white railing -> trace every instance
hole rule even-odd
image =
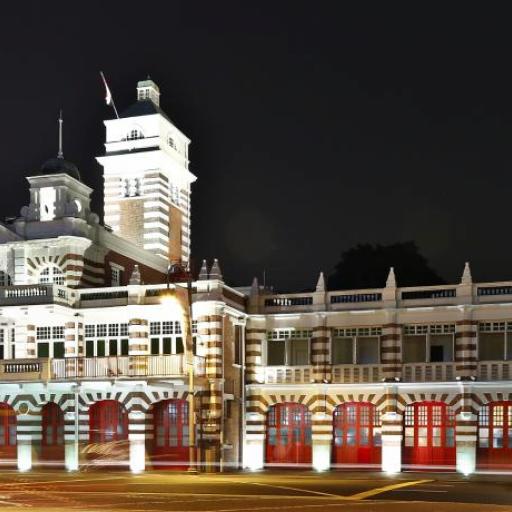
[[[478,362],[478,372],[477,376],[478,380],[484,381],[497,380],[509,380],[512,376],[512,362],[494,361],[489,361],[485,362]]]
[[[438,382],[451,381],[455,380],[455,364],[451,362],[447,363],[414,363],[404,364],[402,367],[402,381],[407,382]]]
[[[265,367],[265,383],[271,384],[296,383],[310,383],[313,376],[313,366],[273,366],[271,367]]]
[[[378,365],[361,365],[348,364],[344,365],[334,365],[332,368],[332,383],[366,383],[377,382],[381,380],[381,367]]]

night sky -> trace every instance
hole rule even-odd
[[[390,243],[414,239],[433,267],[448,281],[458,281],[465,261],[470,259],[475,280],[512,279],[512,237],[508,230],[512,184],[512,33],[507,12],[462,9],[450,11],[430,3],[391,11],[388,3],[360,3],[360,11],[346,9],[349,2],[256,1],[104,2],[9,2],[2,6],[0,22],[1,197],[0,218],[16,215],[29,198],[24,177],[57,151],[57,114],[62,106],[65,120],[65,157],[78,164],[84,181],[95,189],[94,209],[102,215],[102,170],[93,157],[103,153],[104,127],[101,121],[114,115],[104,103],[104,91],[97,72],[104,70],[119,111],[134,103],[136,82],[150,74],[161,88],[161,105],[178,127],[191,138],[191,169],[198,177],[192,196],[193,259],[218,257],[228,283],[243,286],[266,269],[267,281],[284,290],[301,290],[315,284],[320,269],[329,274],[342,251],[358,243]]]

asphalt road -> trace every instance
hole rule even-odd
[[[162,511],[221,512],[290,510],[331,512],[372,511],[381,512],[394,511],[436,512],[451,511],[512,511],[512,476],[496,475],[473,475],[467,478],[453,474],[407,473],[391,476],[380,473],[354,473],[336,472],[322,473],[287,471],[270,471],[254,473],[218,474],[203,474],[195,475],[173,472],[150,472],[138,475],[99,471],[72,473],[45,471],[23,473],[3,471],[0,475],[0,510],[5,511],[28,509],[35,511],[120,511],[141,512]]]

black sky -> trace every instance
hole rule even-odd
[[[511,279],[512,236],[508,232],[512,183],[512,35],[508,12],[475,10],[438,8],[432,3],[391,10],[388,3],[359,3],[360,10],[348,9],[349,2],[257,1],[180,1],[144,2],[23,2],[3,4],[0,21],[1,200],[0,217],[15,215],[28,198],[24,176],[56,153],[56,116],[61,106],[65,113],[65,156],[79,165],[84,181],[95,189],[95,209],[101,213],[101,170],[93,158],[103,151],[104,128],[101,120],[111,117],[97,72],[104,69],[120,110],[134,101],[136,82],[149,74],[160,85],[163,109],[191,139],[191,169],[199,178],[193,189],[193,254],[195,259],[219,257],[226,279],[233,285],[247,284],[266,268],[267,279],[282,289],[300,289],[313,285],[320,270],[330,272],[342,251],[359,242],[389,243],[414,239],[431,263],[448,281],[458,280],[465,260],[470,260],[476,280]]]

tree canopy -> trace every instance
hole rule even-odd
[[[394,267],[397,282],[398,286],[414,286],[443,284],[447,282],[433,270],[426,259],[420,252],[414,240],[386,245],[360,244],[343,252],[340,260],[328,280],[328,289],[353,289],[384,287],[390,267]]]

